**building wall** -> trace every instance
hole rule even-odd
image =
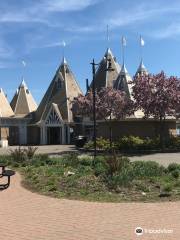
[[[112,131],[113,139],[115,140],[121,137],[130,135],[137,136],[141,137],[142,138],[148,137],[153,138],[158,136],[160,131],[160,123],[157,121],[153,121],[137,120],[139,121],[133,120],[135,121],[116,121],[112,123]],[[164,133],[165,137],[169,137],[171,135],[176,135],[176,121],[170,121],[165,123],[164,129]],[[102,122],[104,123],[98,123],[97,133],[98,137],[110,138],[109,137],[109,129],[107,123]]]

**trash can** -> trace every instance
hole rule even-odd
[[[81,148],[84,146],[87,140],[88,139],[84,136],[77,136],[75,139],[75,143],[76,147]]]

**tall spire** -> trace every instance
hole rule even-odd
[[[139,75],[143,76],[141,75],[148,75],[148,71],[145,66],[142,59],[141,58],[140,64],[135,75],[135,76]]]
[[[121,67],[116,60],[116,59],[113,54],[110,48],[107,48],[107,49],[99,65],[95,75],[95,83],[97,91],[104,87],[113,87],[114,83],[117,78],[120,71]],[[115,71],[107,71],[108,61],[109,60],[111,61],[112,69]],[[92,87],[92,83],[91,81],[90,88]]]

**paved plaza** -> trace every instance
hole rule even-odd
[[[12,183],[9,189],[0,192],[0,239],[11,240],[122,240],[147,239],[151,240],[155,239],[160,240],[175,240],[180,239],[180,202],[148,203],[98,203],[57,199],[44,196],[31,192],[23,188],[20,183],[21,179],[19,174],[17,174],[12,178]],[[173,233],[163,234],[151,234],[147,233],[142,236],[137,237],[134,232],[134,229],[140,226],[146,229],[162,229],[174,231]]]

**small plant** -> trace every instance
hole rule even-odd
[[[121,170],[121,172],[116,172],[112,177],[109,182],[111,187],[115,189],[122,186],[123,187],[129,187],[131,184],[134,178],[133,171],[132,167],[130,166],[128,167],[123,167]]]
[[[16,162],[22,162],[26,160],[27,156],[25,151],[23,147],[22,149],[20,145],[19,147],[13,150],[11,149],[10,151],[10,155],[13,161]]]
[[[180,170],[180,164],[175,163],[171,163],[170,165],[169,163],[168,170],[170,172],[171,172],[175,170]]]
[[[171,174],[174,178],[178,179],[179,177],[179,170],[177,169],[173,171],[172,170]]]
[[[112,154],[105,158],[108,171],[108,173],[112,176],[114,173],[119,172],[123,169],[122,168],[128,165],[129,165],[130,161],[127,157],[119,156],[117,156],[115,151],[113,150]]]
[[[34,157],[36,150],[37,152],[38,147],[36,147],[28,146],[26,150],[25,148],[24,150],[26,154],[28,159],[32,159]]]
[[[163,192],[171,192],[173,188],[171,183],[168,183],[164,185],[162,189]]]
[[[165,169],[164,167],[159,165],[157,162],[149,161],[145,162],[141,161],[136,161],[132,163],[133,167],[134,175],[137,177],[150,177],[161,176],[165,173]]]

